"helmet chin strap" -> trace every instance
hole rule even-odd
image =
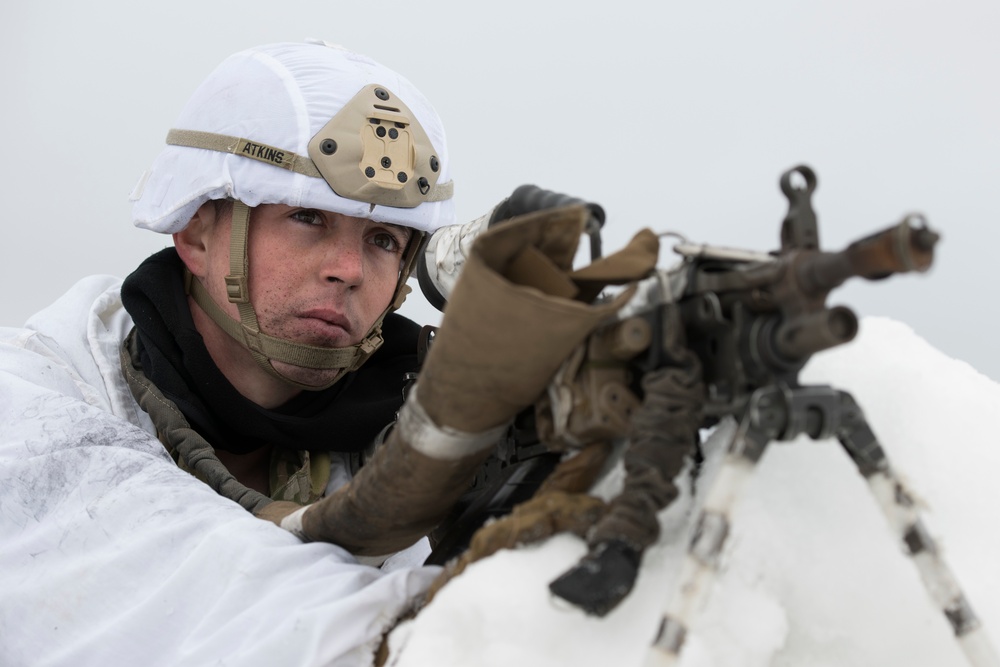
[[[249,351],[257,364],[269,374],[287,383],[304,390],[323,390],[333,385],[347,373],[356,370],[382,345],[381,324],[387,314],[401,306],[409,289],[405,282],[417,255],[418,240],[413,239],[407,249],[393,302],[382,313],[359,344],[342,348],[328,348],[293,342],[261,333],[256,313],[249,299],[247,244],[250,210],[242,201],[235,201],[232,216],[232,228],[230,236],[230,274],[225,279],[229,301],[237,305],[240,316],[239,322],[230,316],[214,301],[202,283],[185,268],[185,290],[205,313],[224,331]],[[272,360],[304,368],[320,370],[340,369],[333,379],[321,385],[312,385],[299,382],[286,376],[273,367]]]

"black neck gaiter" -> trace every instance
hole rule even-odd
[[[384,345],[357,371],[350,373],[325,391],[303,391],[278,409],[266,410],[241,395],[217,368],[194,325],[183,286],[183,264],[173,247],[150,256],[122,283],[122,302],[135,323],[143,373],[179,408],[194,429],[214,447],[243,455],[266,445],[295,450],[357,452],[368,446],[383,427],[392,421],[403,402],[404,374],[418,370],[417,343],[421,327],[398,314],[388,314],[383,323]]]

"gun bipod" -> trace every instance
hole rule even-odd
[[[784,387],[771,385],[754,392],[722,459],[721,466],[706,492],[673,597],[668,598],[659,629],[647,656],[647,667],[674,665],[685,643],[688,627],[711,589],[731,527],[732,509],[761,457],[773,441],[790,441],[804,434],[815,440],[836,437],[868,484],[881,510],[916,566],[929,596],[943,613],[970,665],[981,667],[1000,665],[1000,660],[972,608],[923,523],[912,495],[892,470],[883,449],[855,400],[849,393],[826,386]]]

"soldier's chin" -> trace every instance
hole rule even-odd
[[[325,388],[338,378],[343,373],[343,369],[312,369],[272,360],[271,364],[276,371],[289,380],[308,387],[313,387],[317,390]]]

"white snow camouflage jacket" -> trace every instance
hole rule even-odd
[[[436,568],[407,567],[388,572],[361,565],[343,549],[331,544],[304,544],[289,533],[256,518],[176,466],[154,435],[151,423],[132,398],[119,369],[119,345],[133,324],[120,303],[118,278],[96,276],[82,280],[54,304],[31,318],[23,329],[0,328],[0,640],[0,664],[9,667],[53,665],[368,665],[382,634],[436,575]]]

